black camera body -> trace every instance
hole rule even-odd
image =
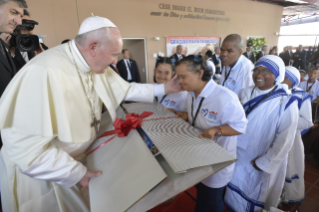
[[[26,30],[30,31],[33,30],[35,25],[39,25],[37,24],[39,23],[31,20],[27,20],[23,19],[22,21],[22,25],[18,25],[12,34],[12,37],[10,41],[10,46],[13,47],[20,48],[18,49],[22,52],[28,52],[37,51],[40,49],[40,45],[38,36],[37,35],[23,34],[19,35],[18,32],[18,30]]]

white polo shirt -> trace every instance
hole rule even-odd
[[[195,121],[195,127],[204,132],[206,130],[216,126],[229,125],[238,132],[245,133],[246,129],[247,121],[244,110],[239,100],[237,95],[226,88],[216,84],[213,80],[209,80],[205,87],[196,100],[194,92],[188,92],[187,103],[188,118],[191,124],[199,106],[201,99],[204,98],[197,117]],[[231,180],[235,164],[233,163],[202,181],[202,183],[209,187],[215,188],[219,188],[224,186]],[[217,139],[217,143],[231,154],[236,157],[237,140],[237,136],[223,136]],[[191,111],[192,99],[194,99],[193,112],[193,116]]]
[[[308,81],[304,81],[299,84],[299,86],[300,88],[313,96],[312,100],[314,100],[318,98],[319,94],[319,81],[317,80],[316,79],[314,83],[308,83]],[[309,92],[308,90],[309,88]]]
[[[252,77],[254,66],[250,60],[245,57],[245,56],[241,55],[232,69],[228,66],[224,66],[222,70],[222,72],[219,83],[222,86],[224,82],[224,87],[225,87],[236,93],[238,95],[242,90],[251,86],[255,84],[254,83]],[[231,71],[227,79],[226,78],[226,77],[229,72],[230,71]]]
[[[188,92],[186,91],[182,91],[177,93],[172,93],[162,96],[157,96],[159,102],[166,108],[174,109],[176,111],[186,111],[187,109],[186,103]]]

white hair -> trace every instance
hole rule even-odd
[[[111,34],[109,28],[105,27],[93,31],[82,34],[75,37],[75,42],[81,46],[86,46],[89,42],[96,41],[102,44],[102,48],[103,48],[105,44],[112,40],[111,38]]]
[[[215,52],[218,51],[216,50],[221,48],[219,46],[215,46],[214,49]]]

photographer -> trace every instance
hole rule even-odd
[[[21,51],[21,49],[17,46],[12,46],[12,39],[15,39],[15,36],[14,36],[7,34],[4,40],[9,46],[10,44],[11,53],[17,72],[28,62],[36,55],[44,51],[41,45],[39,45],[40,50],[36,51]],[[24,12],[22,20],[22,25],[17,26],[16,31],[16,35],[33,35],[34,24],[35,25],[39,24],[38,23],[32,20],[31,20],[29,12],[25,9],[24,8]],[[26,23],[26,20],[28,20],[28,23]],[[38,43],[37,39],[38,39],[36,36],[36,40]]]
[[[23,9],[28,7],[25,0],[0,0],[0,28],[1,38],[5,35],[2,33],[7,33],[12,34],[16,26],[22,23]],[[0,39],[0,94],[0,99],[4,91],[7,86],[16,73],[16,69],[13,61],[10,54],[9,50],[9,46],[1,39]],[[2,146],[2,141],[0,136],[0,149]]]

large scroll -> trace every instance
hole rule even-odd
[[[193,127],[188,123],[179,118],[175,118],[175,115],[171,112],[167,111],[163,106],[157,103],[136,103],[132,104],[124,104],[123,107],[130,113],[135,113],[140,114],[144,111],[150,111],[154,114],[144,119],[142,128],[152,141],[166,160],[175,173],[183,173],[190,169],[215,164],[223,163],[229,161],[236,161],[236,158],[212,140],[208,139],[202,139],[198,137],[201,132]]]
[[[155,157],[148,148],[136,130],[131,130],[127,137],[115,138],[102,146],[112,135],[97,139],[88,150],[87,165],[88,169],[94,171],[103,171],[102,175],[96,178],[91,178],[89,186],[90,203],[92,212],[108,211],[117,212],[141,212],[146,211],[177,195],[198,183],[204,179],[236,161],[236,159],[219,146],[210,140],[204,139],[198,139],[199,132],[180,119],[173,118],[174,114],[167,111],[159,104],[135,104],[123,105],[130,111],[141,114],[142,112],[149,111],[153,112],[153,115],[143,119],[142,127],[155,144],[160,150],[160,154]],[[110,118],[107,113],[102,116],[101,128],[99,135],[114,129]],[[117,111],[117,116],[123,119],[126,115],[120,107]],[[204,151],[199,155],[192,149],[203,150],[208,144],[213,146]],[[191,154],[186,161],[181,161],[179,157],[187,158],[184,154]],[[186,134],[180,138],[180,133]],[[161,137],[168,140],[163,142]],[[173,158],[174,151],[177,157]],[[172,152],[168,151],[170,147]]]
[[[106,211],[121,212],[128,210],[131,206],[148,193],[149,191],[166,178],[166,174],[158,163],[141,138],[136,130],[131,130],[128,136],[123,138],[116,137],[106,144],[98,149],[95,148],[111,138],[112,136],[103,137],[96,140],[88,150],[88,153],[95,149],[95,151],[87,156],[87,166],[89,171],[101,171],[104,173],[101,176],[91,179],[89,183],[89,190],[91,210],[93,212],[102,212]],[[99,135],[106,131],[114,129],[108,113],[103,114]],[[117,111],[118,117],[124,117],[124,113],[120,107]]]

